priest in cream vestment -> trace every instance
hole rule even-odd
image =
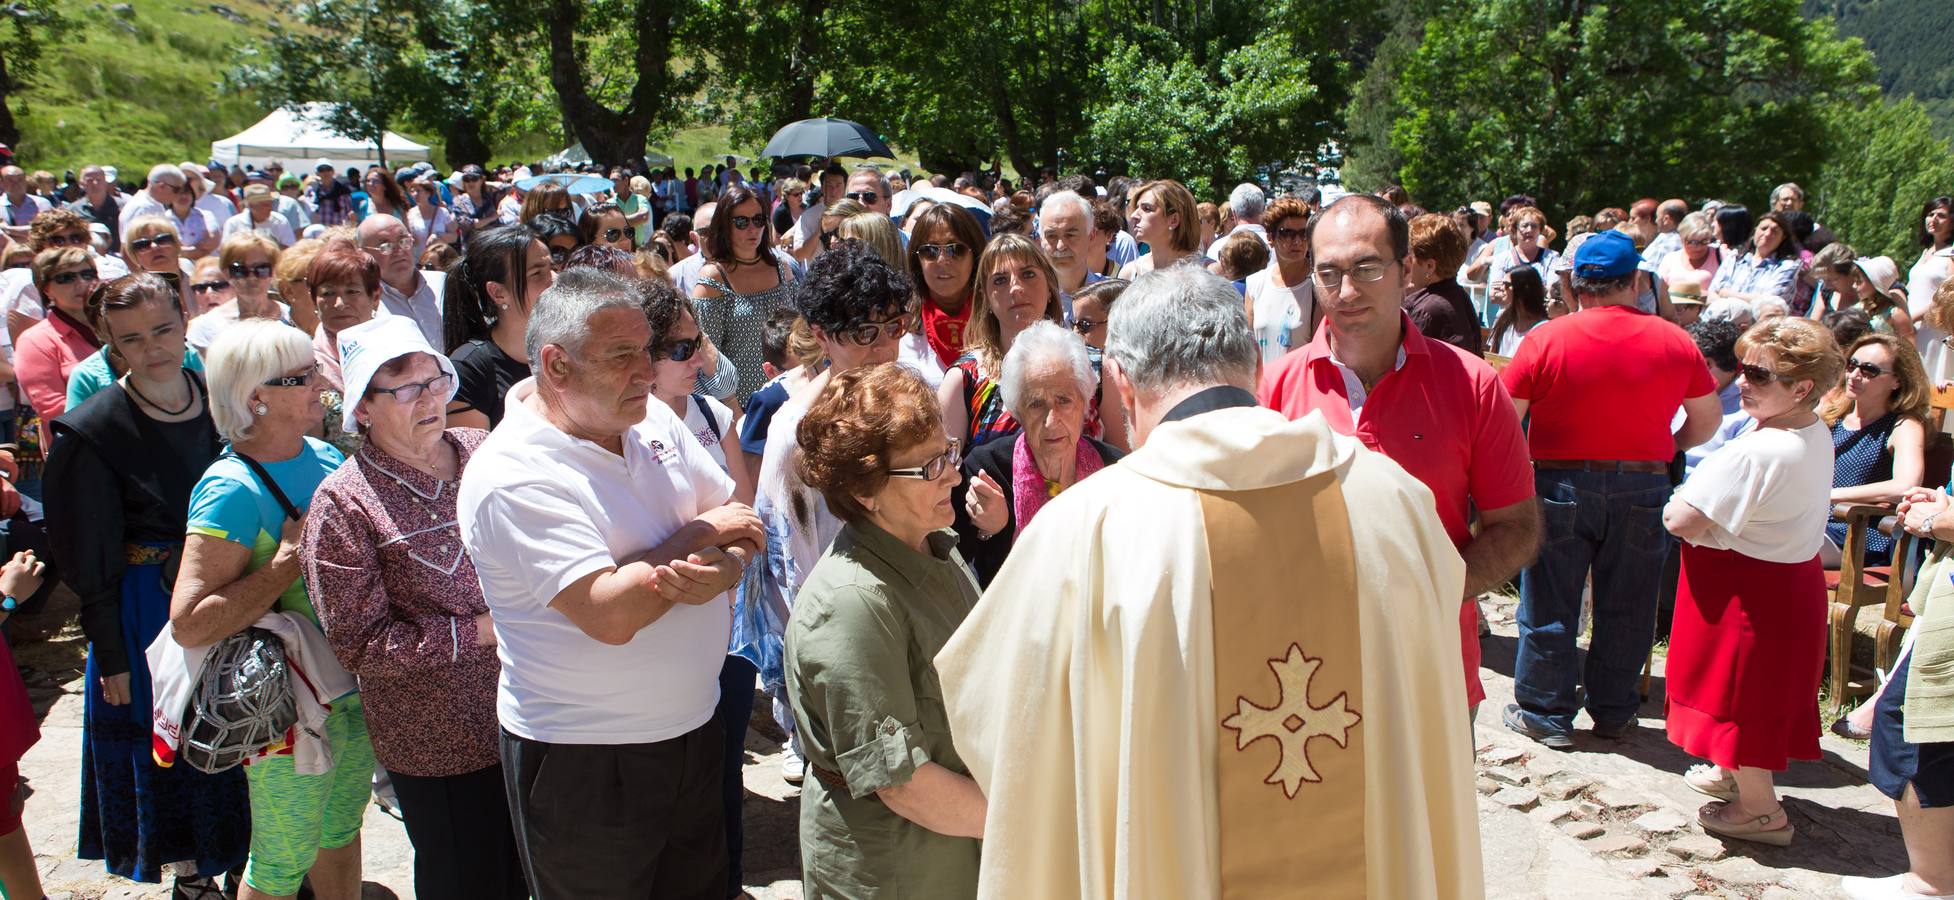
[[[1138,278],[1114,306],[1106,356],[1107,379],[1135,424],[1136,451],[1056,497],[1040,511],[971,615],[936,658],[955,745],[988,800],[978,895],[989,898],[1478,898],[1483,893],[1470,734],[1464,704],[1457,622],[1465,566],[1441,526],[1429,490],[1393,462],[1332,431],[1318,413],[1293,422],[1254,403],[1258,353],[1234,289],[1197,267],[1175,267]]]

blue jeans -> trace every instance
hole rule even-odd
[[[1534,477],[1544,516],[1544,539],[1538,560],[1523,572],[1518,616],[1519,640],[1514,689],[1517,703],[1529,723],[1568,734],[1580,705],[1576,684],[1585,684],[1587,709],[1598,726],[1613,727],[1632,721],[1640,704],[1638,680],[1653,641],[1659,581],[1669,542],[1660,515],[1672,489],[1666,474],[1540,469]],[[1592,570],[1593,606],[1591,644],[1583,666],[1576,647],[1584,584]]]

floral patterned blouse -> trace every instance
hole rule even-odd
[[[322,482],[311,502],[301,546],[301,562],[313,605],[337,658],[359,681],[375,755],[386,768],[413,776],[436,777],[475,772],[498,762],[496,691],[499,668],[495,647],[477,645],[476,617],[488,611],[473,565],[462,544],[456,519],[457,482],[443,482],[402,462],[370,442]],[[457,449],[460,473],[488,431],[453,427],[443,437]]]

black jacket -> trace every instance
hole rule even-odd
[[[987,586],[1001,568],[1010,550],[1018,524],[1015,518],[1012,463],[1019,434],[1011,434],[989,441],[971,453],[962,463],[963,480],[953,492],[952,501],[955,518],[954,526],[959,538],[958,552],[971,564],[980,587]],[[987,540],[978,540],[978,530],[969,518],[965,505],[969,482],[980,472],[988,473],[1001,489],[1009,521],[1003,530]],[[1125,455],[1122,451],[1097,439],[1085,438],[1107,466],[1113,464]]]

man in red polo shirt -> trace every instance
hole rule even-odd
[[[1539,515],[1520,421],[1495,373],[1481,358],[1421,334],[1403,310],[1409,237],[1407,220],[1397,208],[1375,196],[1352,194],[1339,199],[1308,224],[1315,288],[1326,315],[1312,343],[1287,355],[1262,375],[1259,402],[1294,419],[1320,410],[1331,427],[1397,462],[1433,492],[1440,522],[1466,562],[1465,602],[1460,605],[1459,626],[1468,701],[1474,711],[1485,696],[1479,677],[1478,610],[1469,599],[1506,581],[1534,557],[1540,537]],[[1475,535],[1470,525],[1476,509],[1479,527]]]
[[[1521,417],[1530,416],[1528,435],[1548,540],[1522,577],[1514,703],[1503,715],[1506,726],[1549,747],[1570,748],[1579,685],[1586,685],[1586,706],[1598,737],[1619,738],[1635,723],[1640,703],[1637,680],[1654,638],[1658,581],[1668,546],[1660,515],[1672,489],[1667,467],[1677,451],[1704,442],[1720,425],[1721,407],[1714,381],[1693,341],[1680,327],[1636,308],[1639,257],[1626,234],[1605,231],[1586,240],[1573,256],[1572,286],[1581,310],[1531,330],[1501,377]],[[1584,664],[1576,647],[1583,590],[1591,571],[1593,603],[1591,645]],[[1672,435],[1671,424],[1679,406],[1686,414],[1681,428]]]

